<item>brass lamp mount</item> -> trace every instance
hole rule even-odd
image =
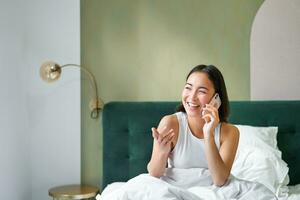
[[[76,67],[78,68],[88,75],[92,84],[94,92],[94,97],[90,100],[89,107],[91,111],[90,117],[94,119],[98,118],[99,114],[99,111],[103,109],[104,104],[102,100],[98,97],[98,93],[97,86],[95,78],[91,72],[87,69],[77,64],[66,64],[61,66],[58,64],[52,61],[46,61],[41,65],[40,70],[40,75],[41,79],[49,83],[53,82],[59,79],[61,75],[62,71],[63,68],[70,67]]]

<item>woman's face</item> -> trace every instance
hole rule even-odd
[[[202,72],[193,72],[189,77],[183,90],[182,95],[182,103],[185,109],[188,116],[193,117],[201,117],[202,115],[202,110],[205,105],[209,103],[215,92],[214,86],[211,80],[209,80],[208,76],[206,73]]]

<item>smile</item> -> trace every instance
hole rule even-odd
[[[200,105],[194,104],[190,102],[187,102],[187,105],[190,107],[195,108],[200,107]]]

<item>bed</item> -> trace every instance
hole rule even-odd
[[[156,127],[163,115],[175,113],[175,109],[179,102],[111,102],[104,105],[103,116],[103,171],[102,190],[109,184],[116,182],[126,181],[140,174],[148,172],[146,167],[151,155],[153,140],[151,134],[151,127]],[[297,155],[300,150],[300,101],[234,101],[230,103],[230,123],[246,125],[258,127],[267,127],[274,126],[278,127],[277,140],[276,142],[283,160],[287,163],[288,168],[289,186],[289,196],[285,199],[300,199],[300,188],[298,184],[300,184],[300,156]]]

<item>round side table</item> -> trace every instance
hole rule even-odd
[[[97,187],[88,186],[80,185],[63,185],[65,186],[60,186],[49,189],[49,196],[50,196],[54,199],[52,200],[59,199],[57,200],[68,199],[79,199],[77,200],[86,199],[94,199],[97,194],[98,194],[99,190]]]

